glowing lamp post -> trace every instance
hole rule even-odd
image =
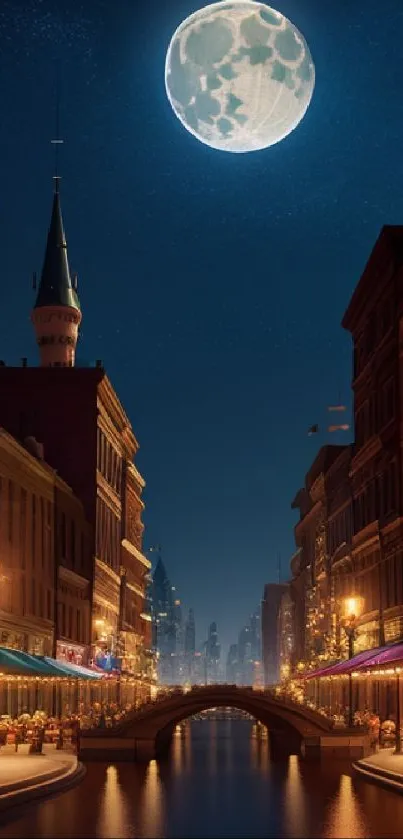
[[[396,670],[396,719],[395,750],[395,754],[401,754],[402,752],[401,723],[401,716],[400,693],[400,679],[401,671],[399,667]]]
[[[354,642],[356,638],[356,623],[357,619],[362,612],[363,603],[362,598],[356,597],[348,597],[344,602],[344,629],[346,633],[348,641],[348,658],[352,659],[354,655]],[[349,675],[349,711],[348,724],[350,728],[353,727],[354,718],[353,705],[353,691],[352,674],[350,670]]]

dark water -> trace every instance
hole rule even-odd
[[[117,765],[91,764],[81,785],[64,794],[28,807],[0,821],[0,837],[103,837],[107,839],[133,837],[184,839],[251,839],[267,837],[338,837],[342,839],[403,836],[403,797],[352,778],[348,767],[337,762],[313,763],[301,761],[295,756],[281,759],[270,757],[268,740],[257,739],[255,729],[247,721],[192,722],[182,735],[176,734],[170,756],[146,765]]]

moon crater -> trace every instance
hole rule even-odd
[[[178,27],[171,40],[166,57],[165,82],[167,95],[174,112],[185,128],[202,142],[214,148],[231,152],[248,152],[268,147],[281,140],[294,130],[303,117],[310,103],[315,83],[315,69],[307,43],[296,27],[280,13],[262,3],[251,0],[213,3],[191,15]]]

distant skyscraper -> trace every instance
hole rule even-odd
[[[250,616],[249,623],[242,627],[238,637],[238,644],[231,645],[227,661],[227,677],[233,682],[239,685],[262,685],[261,641],[261,620],[259,612],[257,610]]]
[[[185,629],[185,653],[194,655],[196,647],[195,626],[194,612],[193,609],[189,609],[188,620],[187,618]]]
[[[280,674],[279,670],[280,664],[280,655],[278,633],[278,618],[282,596],[287,590],[287,585],[271,583],[265,586],[262,604],[262,653],[264,672],[264,681],[266,685],[272,685],[279,682]]]
[[[158,551],[158,558],[153,577],[152,590],[152,610],[154,633],[154,646],[157,652],[158,670],[158,676],[160,683],[169,685],[180,684],[188,680],[185,658],[185,636],[183,624],[182,607],[175,586],[172,586],[168,577],[165,566]]]
[[[207,681],[209,683],[214,683],[220,680],[220,656],[221,652],[218,640],[217,624],[214,621],[209,627],[208,638],[206,644],[206,659]]]
[[[184,646],[184,671],[185,681],[195,682],[196,676],[196,666],[195,655],[196,649],[195,626],[195,622],[193,609],[189,609],[188,618],[185,625]]]
[[[163,684],[174,684],[175,678],[173,657],[176,647],[176,631],[173,616],[172,591],[169,579],[163,562],[159,554],[153,577],[152,591],[154,643],[158,658],[158,679]]]
[[[238,645],[233,643],[230,647],[227,658],[226,673],[226,680],[228,684],[238,684]]]

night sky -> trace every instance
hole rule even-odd
[[[164,58],[171,35],[182,19],[198,8],[196,0],[85,0],[2,0],[0,15],[0,357],[16,364],[22,355],[38,363],[30,320],[32,270],[40,271],[51,208],[56,60],[60,63],[62,82],[61,132],[66,141],[62,154],[62,202],[71,268],[78,272],[84,325],[77,360],[102,360],[133,424],[141,447],[137,462],[146,480],[145,548],[160,542],[167,570],[185,605],[195,608],[198,642],[204,640],[210,620],[217,620],[221,641],[230,644],[261,597],[264,583],[277,580],[277,555],[280,551],[284,577],[294,548],[292,500],[321,443],[350,441],[350,434],[306,436],[309,425],[327,422],[326,405],[341,398],[350,406],[351,344],[339,323],[381,226],[403,221],[403,60],[403,4],[399,0],[277,0],[276,8],[290,18],[306,36],[318,74],[313,100],[304,121],[286,140],[265,151],[236,156],[210,149],[188,134],[171,111],[164,89]]]

